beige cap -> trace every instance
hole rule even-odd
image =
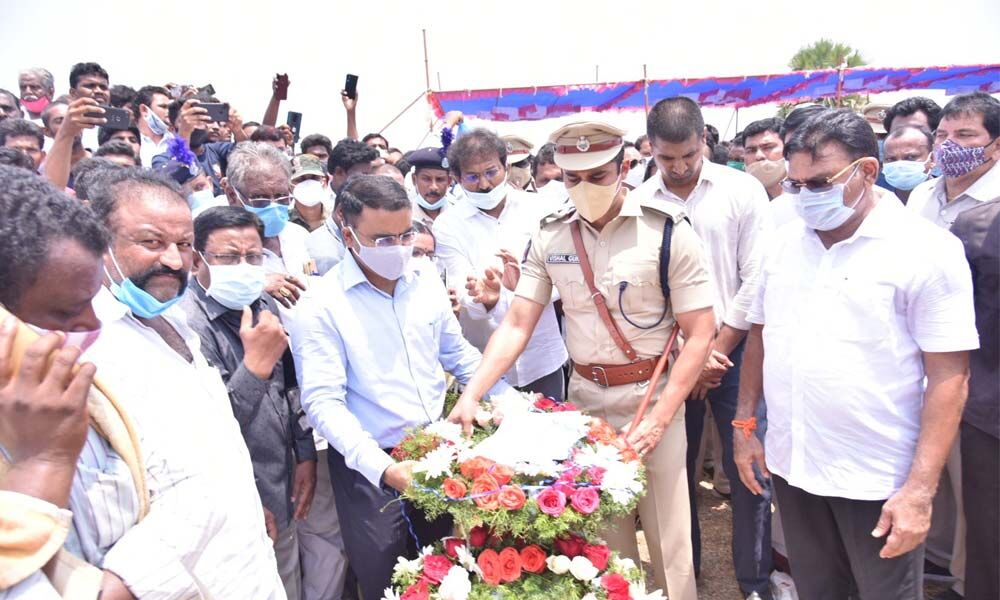
[[[507,155],[507,166],[525,160],[530,157],[530,151],[535,146],[521,137],[513,135],[500,136],[501,141],[505,143]]]
[[[891,107],[884,104],[869,104],[862,108],[861,113],[873,130],[875,134],[881,135],[887,133],[883,123],[886,113]]]
[[[599,167],[613,160],[623,148],[625,131],[605,123],[593,121],[568,124],[551,134],[549,141],[556,145],[554,160],[556,165],[563,169],[571,171],[580,171]]]

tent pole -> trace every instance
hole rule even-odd
[[[401,117],[420,100],[426,96],[427,92],[422,92],[411,102],[391,120],[383,127],[379,131],[379,135],[383,132]],[[431,129],[433,129],[433,123],[432,121]]]
[[[649,103],[648,86],[647,69],[647,65],[643,63],[643,83],[644,105],[644,110],[647,116],[649,113]]]

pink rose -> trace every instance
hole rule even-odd
[[[602,467],[593,466],[588,469],[587,473],[590,480],[594,485],[599,486],[602,484],[603,479],[606,469]]]
[[[588,515],[594,512],[598,507],[600,503],[599,493],[594,487],[583,487],[576,490],[571,497],[571,506],[578,512],[582,514]]]
[[[559,517],[564,512],[566,505],[566,496],[563,492],[552,487],[545,490],[536,497],[536,502],[542,512],[555,518]]]

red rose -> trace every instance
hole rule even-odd
[[[584,539],[571,533],[568,537],[562,537],[554,540],[554,547],[557,552],[570,558],[582,555],[586,543]]]
[[[425,556],[424,561],[423,574],[426,579],[435,584],[439,584],[453,565],[452,561],[442,554]]]
[[[629,600],[629,583],[622,575],[615,573],[604,575],[601,579],[602,587],[607,591],[609,600]]]
[[[472,547],[477,548],[484,546],[490,534],[489,529],[483,526],[476,526],[469,532],[469,542]]]
[[[522,568],[526,571],[537,574],[541,573],[545,570],[547,555],[539,546],[533,544],[522,549],[520,553]]]
[[[535,500],[540,510],[547,515],[558,518],[564,512],[566,505],[566,495],[561,491],[553,487],[549,487],[537,496]]]
[[[571,506],[579,513],[588,515],[594,512],[598,507],[600,503],[600,499],[598,491],[592,487],[583,487],[574,491],[571,498]]]
[[[524,492],[517,486],[511,486],[505,485],[500,489],[499,500],[500,506],[507,510],[519,510],[524,506],[526,499]]]
[[[463,476],[470,480],[474,480],[487,471],[494,463],[493,461],[482,457],[477,457],[464,461],[460,466],[460,471]]]
[[[465,546],[466,542],[460,538],[454,537],[448,537],[443,540],[445,552],[449,558],[457,558],[457,548]]]
[[[497,464],[493,464],[486,472],[495,479],[499,485],[503,486],[510,482],[514,475],[513,469],[505,465]]]
[[[504,583],[508,583],[516,581],[520,578],[522,566],[519,552],[514,547],[506,547],[499,553],[499,557],[501,572],[501,577]]]
[[[579,411],[579,409],[576,405],[571,402],[562,402],[561,409],[563,412],[570,411]]]
[[[582,554],[600,571],[604,571],[607,567],[608,562],[610,558],[611,552],[607,545],[588,545],[584,547]]]
[[[499,485],[492,476],[483,474],[479,476],[473,483],[471,491],[476,506],[485,510],[495,510],[500,507],[499,498]]]
[[[454,499],[460,499],[465,497],[467,492],[467,487],[462,481],[450,478],[446,478],[443,482],[442,486],[444,494],[449,498]]]
[[[481,571],[483,580],[488,584],[494,586],[499,585],[502,578],[501,563],[499,555],[493,549],[486,549],[481,553],[477,559],[477,564]]]
[[[422,577],[419,581],[409,587],[402,595],[401,600],[429,600],[429,596],[428,581]]]
[[[534,406],[538,409],[544,411],[550,411],[556,406],[556,402],[553,399],[545,397],[540,397],[535,401]]]

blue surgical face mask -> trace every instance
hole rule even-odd
[[[189,206],[194,213],[211,202],[213,202],[215,197],[212,188],[211,187],[201,190],[192,192],[187,196]]]
[[[820,231],[829,231],[837,228],[844,224],[854,213],[854,209],[864,194],[863,190],[850,206],[844,205],[844,193],[847,184],[856,173],[859,166],[855,166],[855,170],[845,183],[839,184],[833,184],[832,188],[823,192],[814,192],[802,187],[797,195],[796,210],[808,227]]]
[[[110,281],[110,291],[118,300],[129,307],[134,315],[143,318],[153,318],[162,314],[172,306],[181,300],[182,293],[172,299],[165,302],[159,300],[135,284],[130,278],[126,278],[117,262],[112,250],[109,247],[108,252],[117,271],[122,280],[120,284],[115,282],[113,278],[105,267],[105,271]]]
[[[268,206],[260,208],[250,206],[246,202],[242,194],[237,188],[233,187],[234,191],[241,203],[247,211],[254,213],[262,222],[264,226],[264,234],[266,238],[277,237],[285,227],[289,219],[289,206],[287,205],[271,202]]]
[[[150,107],[145,117],[146,123],[154,135],[161,136],[166,134],[168,130],[168,126]]]
[[[438,201],[433,203],[429,202],[422,197],[418,191],[414,190],[409,193],[410,199],[421,207],[426,210],[438,210],[444,207],[447,202],[447,198],[444,194]]]
[[[886,181],[895,188],[906,191],[911,190],[927,179],[928,175],[926,172],[926,161],[914,161],[903,160],[884,164],[883,171]]]

